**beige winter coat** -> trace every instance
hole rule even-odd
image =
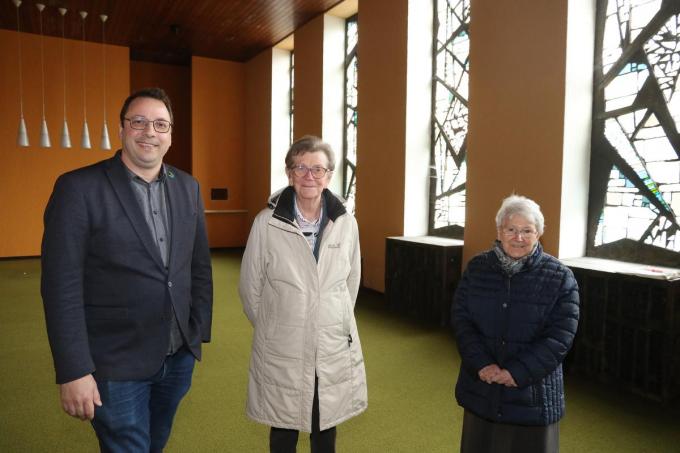
[[[251,230],[242,263],[239,290],[244,310],[254,329],[249,375],[247,415],[254,420],[271,426],[310,432],[311,427],[315,372],[318,376],[320,430],[328,429],[364,411],[368,405],[364,363],[353,310],[358,291],[360,278],[360,255],[357,224],[354,218],[346,212],[340,200],[327,190],[323,191],[324,209],[327,223],[320,236],[318,263],[296,223],[294,213],[294,189],[290,187],[272,197],[269,206],[257,215]]]

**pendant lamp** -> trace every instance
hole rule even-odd
[[[102,22],[102,49],[103,71],[103,86],[104,108],[104,122],[101,137],[101,142],[100,147],[104,150],[110,150],[111,146],[109,138],[107,123],[107,109],[106,94],[107,90],[106,85],[106,58],[105,35],[105,24],[107,20],[108,16],[103,14],[99,16]]]
[[[67,120],[66,96],[66,80],[65,57],[65,28],[64,17],[67,12],[67,8],[58,8],[61,17],[62,27],[62,39],[61,43],[62,57],[63,103],[64,110],[63,117],[63,125],[62,127],[60,144],[62,148],[71,148],[71,143]]]
[[[88,14],[86,11],[79,11],[82,21],[82,70],[83,76],[82,80],[83,90],[83,116],[84,120],[82,133],[81,136],[81,147],[85,149],[91,149],[88,125],[87,121],[86,92],[86,67],[85,44],[85,20]]]
[[[21,43],[20,20],[19,9],[22,3],[22,0],[13,0],[17,13],[17,31],[18,53],[19,89],[20,111],[20,119],[17,136],[17,145],[23,147],[28,147],[29,143],[25,121],[23,113],[23,91],[22,68],[22,54]]]

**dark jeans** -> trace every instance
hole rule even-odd
[[[311,453],[335,453],[336,433],[337,433],[336,426],[320,432],[319,423],[318,378],[315,378],[315,390],[312,411],[312,431],[310,435]],[[272,427],[270,433],[270,453],[295,453],[299,434],[297,430],[287,429]]]
[[[145,380],[133,381],[116,381],[96,380],[103,405],[95,408],[95,416],[92,423],[99,441],[101,451],[114,453],[123,452],[162,452],[169,438],[174,416],[181,400],[190,388],[195,358],[185,347],[173,355],[167,356],[161,368],[156,374]]]

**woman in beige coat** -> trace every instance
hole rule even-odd
[[[285,163],[290,185],[270,198],[268,206],[254,220],[242,262],[239,290],[244,310],[254,329],[249,375],[247,415],[254,420],[270,426],[270,452],[295,452],[299,431],[310,432],[312,452],[335,452],[336,425],[364,411],[367,406],[366,379],[362,352],[353,311],[360,282],[360,254],[357,223],[338,198],[327,189],[335,164],[331,147],[316,137],[306,136],[294,143],[286,155]]]

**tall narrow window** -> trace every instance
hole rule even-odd
[[[290,133],[289,131],[290,139],[290,145],[294,142],[295,138],[294,137],[294,51],[290,51],[290,62],[289,69],[290,67],[289,80],[289,107],[290,111],[289,115],[290,119],[289,123],[290,125]]]
[[[470,0],[434,0],[433,72],[432,91],[432,137],[429,234],[452,237],[462,239],[465,220],[467,134],[468,126],[469,36]]]
[[[663,0],[598,0],[595,58],[591,175],[589,204],[588,255],[657,264],[677,265],[680,251],[680,234],[677,216],[680,210],[680,93],[678,78],[680,71],[680,2]]]
[[[355,175],[357,158],[357,107],[358,57],[357,53],[358,33],[358,16],[354,15],[346,20],[345,27],[345,114],[344,147],[343,197],[347,200],[346,206],[349,211],[355,213],[356,181]]]

